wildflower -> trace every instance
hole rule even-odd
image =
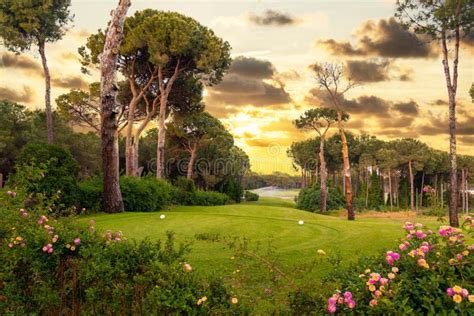
[[[463,297],[465,298],[468,297],[469,293],[468,293],[467,289],[463,288],[461,291],[462,298]]]
[[[411,240],[413,238],[412,234],[408,234],[407,237],[407,239]]]
[[[69,249],[71,248],[71,245],[70,244],[66,244],[66,248]]]
[[[464,250],[462,253],[462,255],[467,256],[469,255],[469,251],[468,250]]]
[[[343,295],[345,299],[349,300],[352,299],[352,293],[350,291],[346,291]]]
[[[472,303],[474,303],[474,295],[469,295],[468,297],[468,301]]]
[[[447,290],[447,294],[450,296],[453,296],[455,293],[453,289],[452,288],[448,288]]]
[[[369,303],[370,306],[372,307],[377,305],[377,300],[376,299],[372,299]]]
[[[407,246],[403,243],[399,245],[399,248],[402,252],[403,251],[407,249]]]
[[[337,302],[337,297],[333,295],[333,296],[328,299],[328,305],[335,305]]]
[[[413,258],[415,257],[416,253],[416,252],[417,251],[413,250],[409,252],[408,255]]]
[[[429,247],[427,246],[421,246],[420,249],[423,253],[427,253],[429,251]]]
[[[9,243],[8,246],[9,248],[13,248],[14,244],[13,243]]]
[[[376,290],[374,293],[375,297],[379,298],[382,294],[383,293],[379,290]]]
[[[76,247],[75,246],[71,246],[70,250],[73,251],[75,251]]]
[[[184,269],[188,272],[191,272],[192,270],[192,268],[190,264],[186,263],[183,264]]]
[[[414,227],[414,225],[410,222],[406,222],[404,225],[404,229],[407,231],[409,231],[413,229]]]
[[[386,260],[389,265],[393,265],[394,261],[396,261],[400,259],[400,255],[398,253],[390,251],[389,250],[386,254]]]
[[[347,307],[350,309],[354,309],[356,305],[355,301],[351,299],[352,300],[348,300],[347,303]]]
[[[453,297],[453,301],[458,304],[462,302],[462,298],[459,294],[455,294]]]
[[[74,243],[75,245],[79,245],[81,241],[79,237],[75,239],[74,238]]]
[[[464,258],[463,257],[461,254],[457,254],[456,257],[457,260],[460,261]]]
[[[369,284],[369,291],[373,292],[377,289],[376,288],[375,286],[371,284],[370,286]]]
[[[52,237],[52,242],[55,243],[56,243],[59,238],[59,236],[58,235],[54,235],[53,239]]]
[[[333,314],[335,313],[337,309],[336,306],[337,305],[328,305],[327,309],[328,311],[328,313]]]
[[[456,285],[452,288],[454,292],[455,293],[460,294],[462,290],[462,288],[460,286]]]
[[[387,284],[388,283],[388,279],[386,278],[381,278],[380,280],[380,284],[383,285]]]
[[[235,297],[234,296],[231,300],[232,305],[233,304],[237,304],[238,303],[238,299]]]
[[[417,264],[422,267],[426,269],[429,269],[429,265],[426,261],[425,259],[421,258],[419,260],[418,258]]]
[[[391,269],[393,273],[398,273],[399,271],[400,270],[396,267],[392,267],[392,269]]]
[[[422,239],[426,237],[426,234],[421,230],[417,230],[415,233],[416,237],[420,239]]]
[[[396,277],[394,273],[388,273],[388,277],[391,281],[392,280]]]
[[[317,253],[322,256],[326,255],[326,252],[324,250],[320,249],[319,250],[318,248]]]

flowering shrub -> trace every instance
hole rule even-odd
[[[96,231],[94,220],[86,227],[79,227],[64,218],[57,219],[50,215],[48,206],[35,208],[23,208],[24,192],[12,194],[0,190],[0,314],[56,314],[60,311],[65,314],[97,314],[101,315],[120,314],[208,314],[243,313],[242,305],[236,303],[237,297],[226,288],[220,280],[206,280],[199,277],[192,267],[192,263],[185,261],[184,257],[189,249],[186,245],[176,247],[171,232],[165,243],[144,240],[139,242],[128,241],[122,232],[106,231],[102,233]]]
[[[436,233],[419,224],[405,223],[404,228],[407,234],[401,241],[397,250],[386,251],[384,255],[370,258],[362,258],[356,263],[346,267],[335,264],[332,272],[324,278],[322,285],[317,287],[323,290],[310,293],[301,291],[290,295],[291,305],[294,311],[305,310],[309,312],[320,313],[393,314],[442,314],[449,310],[459,314],[469,314],[474,312],[474,255],[474,245],[467,244],[464,232],[472,232],[474,225],[472,217],[466,217],[463,226],[464,230],[442,225]],[[327,288],[333,289],[336,285],[336,294],[327,292]]]

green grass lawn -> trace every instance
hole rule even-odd
[[[246,239],[250,241],[250,248],[254,251],[258,245],[260,253],[265,254],[269,242],[277,255],[278,268],[296,278],[295,282],[310,282],[316,284],[318,279],[331,267],[327,261],[318,260],[317,249],[323,249],[328,255],[340,253],[346,263],[362,255],[370,255],[379,253],[388,248],[397,249],[397,239],[405,235],[401,225],[407,220],[418,221],[435,229],[439,224],[432,217],[410,218],[408,213],[398,213],[393,216],[376,217],[369,215],[360,216],[356,221],[347,221],[343,216],[326,216],[294,209],[294,202],[277,198],[262,198],[258,201],[232,205],[208,207],[192,206],[179,206],[165,211],[145,213],[95,214],[81,217],[77,220],[85,224],[93,217],[100,232],[107,229],[123,231],[125,237],[132,239],[149,238],[155,240],[164,239],[167,231],[173,231],[178,242],[192,243],[188,261],[198,273],[216,275],[235,281],[235,270],[241,269],[240,275],[246,273],[251,276],[237,282],[241,292],[254,299],[267,285],[259,264],[243,266],[241,261],[234,259],[235,250],[230,249],[225,242],[204,240],[195,236],[200,235]],[[282,291],[272,299],[281,298],[270,303],[266,297],[251,302],[260,313],[275,312],[277,304],[283,304],[288,292]],[[296,273],[302,267],[312,264],[317,262],[311,273],[301,276]],[[161,214],[167,215],[165,219],[160,219]],[[304,221],[303,225],[297,224],[300,220]]]
[[[197,234],[205,234],[223,237],[238,237],[248,239],[252,245],[267,244],[270,240],[281,258],[281,266],[288,270],[295,264],[315,259],[317,249],[322,249],[329,254],[337,252],[349,257],[372,254],[397,245],[396,240],[403,235],[401,224],[406,220],[402,218],[362,218],[350,222],[341,217],[321,215],[294,209],[292,202],[275,198],[261,198],[260,201],[232,205],[208,207],[192,206],[179,206],[165,211],[145,213],[97,214],[81,217],[78,221],[86,223],[92,218],[96,221],[96,227],[100,230],[121,230],[128,239],[141,239],[147,237],[153,239],[163,239],[168,231],[173,231],[178,242],[189,242],[193,246],[188,260],[198,269],[204,268],[208,271],[231,271],[230,260],[232,253],[221,243],[195,239]],[[439,225],[431,218],[419,219],[432,227]],[[166,214],[166,219],[160,219],[160,214]],[[305,225],[299,225],[298,220],[303,220]]]

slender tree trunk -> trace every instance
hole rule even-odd
[[[103,173],[103,208],[105,212],[114,213],[123,211],[124,207],[119,184],[119,165],[118,142],[118,129],[117,116],[119,112],[116,100],[118,89],[116,83],[116,68],[119,48],[123,39],[123,27],[126,14],[131,4],[131,0],[120,0],[117,8],[113,11],[112,18],[109,29],[107,33],[103,52],[102,52],[100,61],[101,77],[101,138]]]
[[[368,209],[368,205],[369,189],[369,179],[368,170],[366,170],[366,184],[365,205],[366,209]]]
[[[167,95],[162,94],[160,102],[160,109],[158,119],[158,131],[157,148],[156,171],[156,176],[159,180],[164,178],[164,164],[165,138],[166,132],[165,123],[166,115],[167,99]]]
[[[190,158],[187,169],[187,179],[192,179],[193,175],[193,169],[196,157],[197,152],[197,148],[196,143],[190,152]]]
[[[388,171],[388,176],[389,186],[390,202],[390,209],[392,212],[393,208],[393,198],[392,187],[391,172],[389,168]]]
[[[348,149],[347,141],[342,121],[342,112],[338,110],[338,126],[342,144],[343,167],[344,183],[345,192],[346,198],[346,205],[348,216],[348,220],[355,220],[355,215],[352,202],[352,189],[351,180],[350,165]]]
[[[446,34],[443,30],[441,41],[443,56],[443,65],[445,76],[449,99],[449,133],[450,137],[449,141],[450,145],[449,149],[450,165],[450,188],[449,211],[450,226],[459,227],[458,212],[458,200],[457,165],[456,142],[456,100],[458,61],[460,36],[458,27],[456,30],[454,59],[453,62],[453,79],[451,83],[451,76],[449,66],[447,43]]]
[[[324,136],[323,134],[320,138],[320,149],[319,153],[320,163],[320,180],[321,200],[320,211],[321,213],[325,213],[327,209],[327,172],[325,159],[324,152],[324,143],[325,141]]]
[[[414,196],[415,195],[414,188],[414,177],[412,167],[412,162],[410,159],[408,162],[409,172],[410,190],[410,207],[412,211],[415,211]]]
[[[420,193],[420,198],[419,207],[422,208],[423,206],[423,191],[425,179],[425,171],[423,171],[422,174],[422,179]]]
[[[51,104],[51,80],[45,52],[45,43],[42,39],[39,43],[39,52],[41,57],[44,74],[45,82],[45,112],[46,116],[47,136],[47,140],[48,144],[52,144],[54,141],[53,118]]]

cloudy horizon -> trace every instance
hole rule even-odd
[[[396,1],[184,1],[134,1],[129,15],[145,8],[176,11],[192,17],[212,29],[232,46],[233,64],[220,84],[206,89],[205,98],[206,109],[224,122],[236,139],[236,144],[244,149],[250,157],[253,171],[266,173],[276,171],[294,173],[290,158],[286,157],[286,150],[291,143],[316,135],[294,129],[292,123],[306,108],[326,105],[324,95],[314,80],[314,64],[324,62],[338,62],[344,65],[349,76],[358,83],[344,98],[343,107],[351,116],[346,129],[356,134],[367,133],[386,140],[403,137],[416,137],[434,148],[448,151],[447,95],[439,48],[420,39],[416,40],[402,29],[393,16]],[[116,1],[105,0],[98,3],[73,0],[71,10],[75,15],[74,23],[61,41],[46,46],[52,77],[52,100],[73,88],[84,89],[98,77],[81,74],[77,48],[84,44],[88,35],[105,26]],[[0,52],[0,99],[6,98],[33,108],[44,108],[44,80],[38,52],[16,55],[1,47]],[[471,37],[463,40],[460,55],[460,74],[458,86],[458,153],[463,154],[474,153],[474,112],[469,90],[474,79],[474,42]]]

